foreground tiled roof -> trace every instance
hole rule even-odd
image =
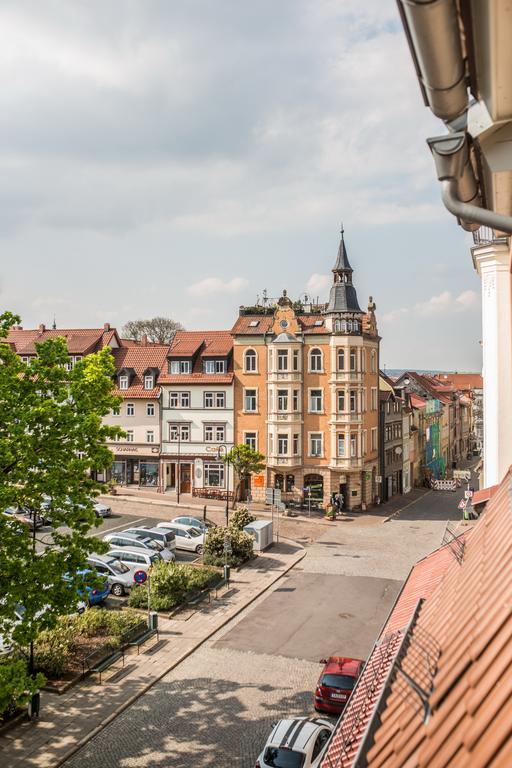
[[[495,485],[476,491],[471,498],[471,502],[473,506],[489,501],[499,488],[499,485]]]
[[[375,713],[377,704],[383,692],[385,683],[392,668],[407,639],[406,630],[417,610],[419,601],[427,599],[439,584],[454,561],[454,546],[448,543],[421,560],[413,567],[391,611],[387,621],[369,657],[362,674],[344,712],[337,723],[334,736],[322,764],[322,768],[347,768],[354,765],[354,761],[363,744],[368,725]]]
[[[131,369],[135,372],[127,390],[120,390],[116,388],[115,394],[127,398],[155,398],[159,396],[160,388],[157,384],[152,390],[144,389],[143,382],[144,373],[149,369],[156,369],[155,383],[161,367],[166,360],[170,345],[164,345],[148,344],[150,345],[126,346],[113,350],[116,372],[125,369]]]
[[[424,669],[430,679],[430,686],[423,680],[422,687],[427,689],[427,718],[418,696],[402,674],[397,674],[389,687],[389,693],[380,712],[380,724],[374,735],[374,745],[366,755],[369,768],[391,768],[503,768],[512,765],[512,479],[510,470],[468,538],[461,563],[454,560],[446,575],[421,610],[401,666],[402,670],[416,681]],[[437,651],[428,658],[424,652],[425,640]]]

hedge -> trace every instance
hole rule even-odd
[[[151,570],[151,609],[158,611],[164,611],[169,610],[183,602],[186,593],[194,589],[199,590],[212,585],[219,579],[219,574],[215,569],[204,566],[197,567],[185,564],[178,564],[174,562],[158,561]],[[128,602],[130,606],[138,608],[146,608],[148,599],[147,584],[134,586],[131,590]]]

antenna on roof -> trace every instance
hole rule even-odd
[[[52,329],[55,330],[57,328],[55,314],[53,320]]]
[[[267,288],[263,289],[262,298],[263,302],[263,306],[267,306],[268,300]]]

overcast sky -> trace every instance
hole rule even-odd
[[[326,300],[342,222],[361,307],[374,295],[382,344],[382,364],[392,367],[480,370],[480,285],[470,259],[470,239],[443,208],[425,137],[441,133],[441,126],[424,106],[393,0],[118,0],[0,0],[0,306],[20,313],[25,328],[56,319],[58,327],[96,326],[107,321],[119,327],[128,320],[162,313],[181,321],[188,328],[230,328],[241,304],[253,303],[263,290],[276,297],[285,287],[293,298],[307,292]]]

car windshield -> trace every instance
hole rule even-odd
[[[116,573],[121,574],[129,572],[129,567],[125,565],[125,564],[118,560],[116,560],[109,563],[110,566]]]
[[[153,564],[157,562],[161,559],[160,556],[160,555],[155,553],[155,554],[150,556],[150,560]]]
[[[355,684],[355,678],[347,675],[325,674],[322,678],[321,685],[329,687],[352,690]]]
[[[202,535],[202,532],[196,528],[195,528],[192,527],[187,529],[187,533],[192,537],[198,537]]]
[[[163,546],[157,541],[153,539],[147,539],[145,542],[146,546],[155,550],[159,552],[163,550]]]
[[[305,753],[280,747],[268,747],[265,752],[264,757],[265,764],[273,768],[302,768],[305,761]]]

